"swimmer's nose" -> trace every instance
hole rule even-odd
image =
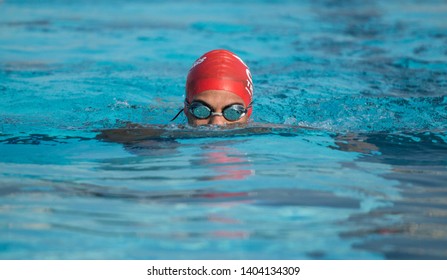
[[[209,124],[216,125],[222,125],[226,124],[226,122],[225,118],[221,115],[214,115],[209,118]]]

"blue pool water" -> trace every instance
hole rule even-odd
[[[184,1],[4,1],[0,2],[0,259],[447,259],[447,20],[446,1],[329,1]],[[167,124],[182,104],[186,72],[195,59],[203,53],[214,48],[227,48],[239,54],[251,68],[255,86],[254,123],[283,124],[308,128],[258,133],[221,132],[203,137],[171,137],[130,142],[106,141],[99,136],[100,130],[123,127],[129,122],[147,125]],[[180,119],[168,129],[174,130],[186,120]]]

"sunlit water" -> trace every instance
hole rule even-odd
[[[447,5],[445,1],[229,1],[197,1],[181,3],[174,1],[0,1],[0,259],[413,259],[447,259]],[[182,105],[186,73],[194,60],[203,53],[214,48],[227,48],[239,54],[251,68],[255,85],[254,122],[309,127],[314,129],[275,130],[271,133],[236,133],[232,130],[210,134],[132,141],[106,141],[98,136],[98,130],[123,127],[129,122],[147,125],[167,124]],[[167,130],[178,130],[175,125],[186,122],[181,118]]]

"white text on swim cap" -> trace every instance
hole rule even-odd
[[[252,77],[249,69],[247,68],[246,67],[247,81],[246,79],[247,84],[245,88],[251,97],[252,97],[253,93],[253,86]]]
[[[198,59],[197,59],[194,63],[190,69],[190,70],[197,66],[198,65],[202,63],[206,60],[207,57],[202,57]]]

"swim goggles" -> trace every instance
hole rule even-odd
[[[245,116],[248,110],[252,106],[251,102],[247,108],[240,104],[232,104],[227,106],[223,108],[222,113],[218,113],[213,111],[210,106],[203,102],[199,101],[194,101],[191,103],[185,100],[185,105],[191,115],[198,119],[206,119],[212,116],[222,116],[228,121],[234,122],[240,119]],[[180,113],[183,109],[171,120],[171,121],[175,120]]]

